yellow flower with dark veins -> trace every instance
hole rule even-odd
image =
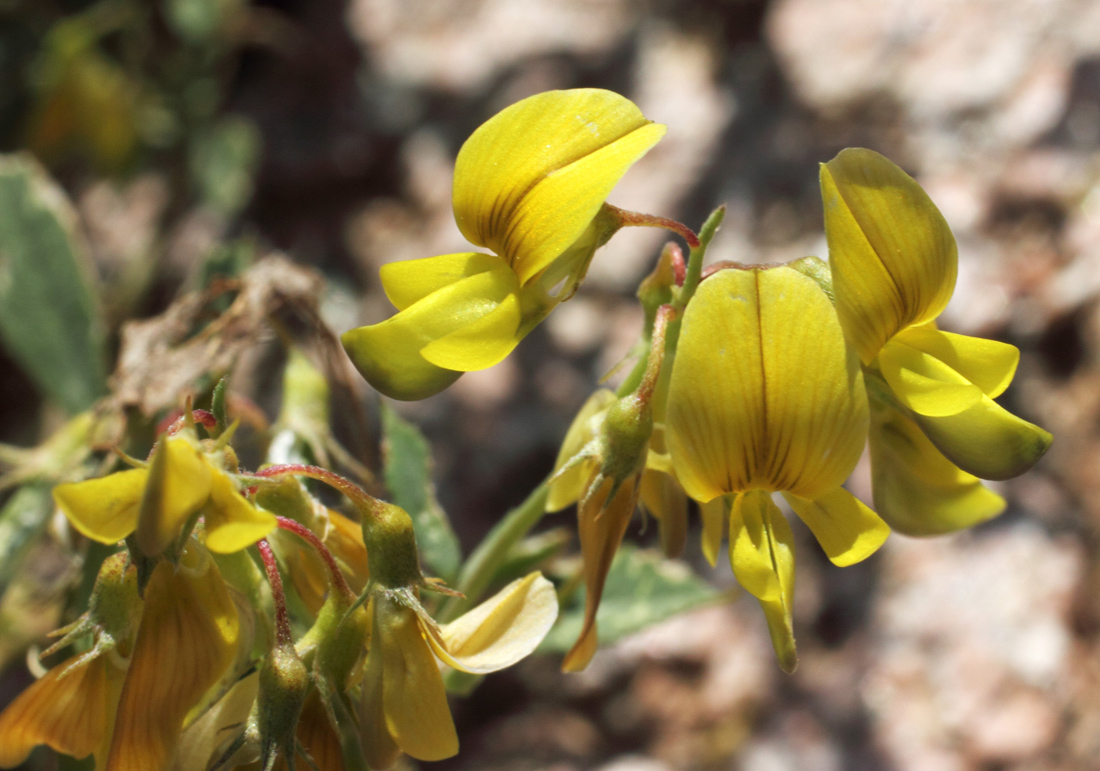
[[[864,364],[872,415],[870,440],[875,506],[891,525],[908,534],[936,534],[968,526],[1000,513],[1004,501],[981,485],[979,479],[1002,480],[1024,473],[1045,453],[1051,441],[1050,433],[1009,413],[993,401],[1012,382],[1020,352],[1012,345],[940,331],[934,322],[952,297],[957,275],[957,247],[947,222],[920,186],[892,162],[868,149],[847,149],[821,168],[821,185],[836,307],[844,331]]]
[[[375,389],[395,399],[416,400],[438,393],[467,371],[483,369],[500,362],[559,302],[568,299],[584,276],[593,255],[622,224],[604,201],[626,170],[663,137],[665,126],[648,121],[633,103],[619,95],[597,88],[540,93],[506,108],[477,129],[460,150],[456,162],[452,203],[458,227],[469,241],[494,253],[466,252],[384,265],[380,277],[387,296],[400,312],[384,322],[351,330],[341,338],[351,360]]]
[[[212,442],[199,442],[190,430],[184,429],[176,435],[161,438],[147,466],[114,473],[104,477],[60,485],[53,492],[54,500],[73,526],[85,536],[105,544],[113,544],[136,532],[138,545],[149,556],[159,555],[175,542],[193,516],[204,516],[207,548],[217,553],[229,553],[245,548],[271,532],[277,526],[274,515],[255,507],[243,496],[229,473],[236,470],[236,461],[231,449]]]
[[[723,495],[729,511],[729,551],[734,574],[743,588],[760,600],[781,666],[790,672],[797,664],[791,614],[794,582],[794,558],[791,528],[770,495],[778,491],[810,529],[834,565],[848,566],[871,555],[889,535],[888,525],[841,486],[860,457],[870,420],[858,359],[846,342],[832,304],[815,280],[790,267],[723,269],[704,280],[686,308],[669,388],[665,438],[678,479],[690,496],[706,505]]]

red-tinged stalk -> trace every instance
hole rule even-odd
[[[604,204],[613,213],[621,226],[628,227],[654,227],[667,230],[681,236],[692,249],[699,247],[700,243],[698,236],[689,228],[685,225],[672,219],[619,209],[609,204]]]
[[[262,539],[256,543],[271,587],[275,611],[277,645],[293,645],[293,640],[285,594],[281,577],[274,554],[267,540]]]
[[[377,518],[380,514],[383,504],[371,496],[353,482],[329,470],[316,466],[301,464],[282,464],[268,467],[252,473],[253,477],[270,478],[284,476],[297,476],[311,478],[325,483],[342,493],[350,500],[362,514]]]
[[[646,402],[651,398],[658,382],[665,353],[666,334],[669,323],[677,318],[677,310],[672,306],[667,304],[661,306],[657,312],[653,327],[649,354],[643,376],[636,393],[639,399]]]
[[[188,423],[186,411],[178,416],[171,416],[164,421],[157,427],[157,435],[166,434],[169,436],[173,436],[185,427]],[[192,422],[200,424],[207,428],[213,428],[217,426],[217,421],[214,415],[208,411],[199,409],[191,410],[191,418]]]
[[[280,516],[276,517],[278,528],[292,532],[307,542],[315,550],[325,563],[330,573],[332,584],[349,603],[355,601],[355,595],[350,588],[334,557],[319,537],[308,528],[295,520]]]

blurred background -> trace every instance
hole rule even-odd
[[[817,169],[845,146],[873,147],[916,176],[946,216],[960,244],[959,281],[942,325],[953,331],[1002,339],[1022,349],[1019,375],[1001,403],[1054,433],[1055,445],[1035,470],[995,488],[1010,501],[1004,516],[969,533],[924,541],[894,535],[874,558],[850,569],[834,569],[801,527],[795,617],[802,665],[793,677],[778,670],[757,603],[746,597],[693,610],[602,650],[584,675],[561,676],[558,656],[537,657],[492,678],[454,708],[463,750],[440,769],[844,771],[1050,771],[1100,768],[1100,103],[1100,3],[1090,0],[0,0],[0,151],[32,151],[75,202],[76,229],[89,246],[111,351],[124,321],[160,315],[173,300],[274,250],[325,276],[320,312],[338,333],[392,312],[375,277],[385,262],[466,250],[449,208],[454,156],[473,128],[511,102],[549,88],[600,87],[622,92],[669,129],[666,139],[633,168],[609,199],[620,207],[677,218],[695,229],[722,202],[730,211],[708,258],[758,263],[825,254]],[[627,354],[643,324],[632,291],[652,267],[666,236],[656,230],[623,231],[596,257],[585,286],[497,368],[466,375],[444,394],[398,410],[423,428],[433,447],[438,495],[467,551],[548,473],[570,419],[603,375]],[[31,447],[58,424],[59,397],[0,348],[0,442]],[[274,415],[278,375],[255,355],[243,359],[233,382]],[[23,658],[8,646],[0,705],[28,682]],[[716,588],[733,585],[728,566],[712,571],[699,556],[695,521],[686,560]],[[852,488],[869,500],[869,470],[861,463]],[[653,546],[657,528],[638,525],[628,538]],[[571,525],[568,512],[547,518],[547,525]],[[358,401],[375,399],[359,384]]]

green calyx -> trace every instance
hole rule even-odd
[[[411,517],[405,510],[393,504],[378,502],[371,516],[363,518],[362,527],[369,563],[372,582],[388,589],[400,589],[422,585],[424,581],[420,566],[415,534]]]
[[[260,735],[261,753],[261,769],[268,771],[273,767],[280,751],[292,766],[294,756],[297,726],[310,686],[309,671],[291,644],[282,644],[274,647],[260,669],[257,708],[257,723]]]

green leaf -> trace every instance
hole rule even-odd
[[[21,566],[22,558],[47,525],[53,506],[49,485],[38,484],[25,486],[16,491],[0,510],[0,596],[2,596],[12,578]]]
[[[253,194],[253,179],[259,164],[261,152],[261,137],[259,131],[251,121],[241,116],[232,115],[223,118],[207,131],[198,136],[192,144],[190,155],[190,172],[204,203],[227,217],[233,216],[246,206]]]
[[[88,408],[105,390],[105,350],[103,324],[93,289],[93,269],[84,244],[77,233],[76,216],[63,191],[28,154],[0,156],[0,341],[44,393],[74,414]]]
[[[449,582],[453,581],[458,571],[462,557],[459,542],[442,508],[436,499],[431,477],[432,465],[429,445],[417,427],[401,418],[389,405],[382,403],[384,477],[395,504],[406,510],[412,518],[421,558],[430,571]]]
[[[657,552],[624,545],[619,550],[609,572],[597,618],[600,645],[605,645],[637,632],[682,612],[720,601],[727,596],[698,577],[683,562],[666,560]],[[556,624],[541,644],[539,651],[564,653],[572,647],[582,628],[584,605],[584,592],[580,590],[569,605],[562,610]]]

